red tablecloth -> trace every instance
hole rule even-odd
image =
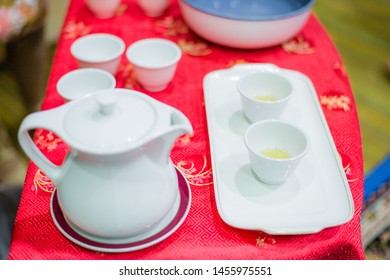
[[[191,120],[195,134],[184,136],[177,141],[172,152],[172,161],[185,173],[191,189],[192,202],[187,218],[177,231],[160,243],[139,251],[123,253],[101,253],[83,248],[71,242],[60,233],[53,222],[50,212],[50,201],[54,185],[32,162],[29,166],[14,229],[9,258],[14,259],[365,259],[361,241],[360,220],[363,192],[363,163],[360,130],[354,97],[341,59],[331,40],[315,16],[311,15],[303,30],[291,41],[271,48],[254,50],[239,50],[222,47],[203,41],[187,28],[181,16],[177,1],[172,2],[166,14],[159,18],[146,18],[133,0],[123,0],[115,17],[110,19],[96,19],[81,0],[72,0],[59,39],[43,106],[43,110],[64,104],[55,88],[58,79],[67,72],[77,68],[76,61],[70,56],[70,46],[75,39],[86,34],[103,32],[115,34],[123,38],[127,46],[137,40],[149,37],[161,37],[177,42],[184,52],[173,81],[167,89],[159,93],[145,93],[179,109]],[[352,220],[343,225],[323,230],[315,234],[286,236],[272,236],[263,232],[242,230],[230,227],[221,220],[216,207],[212,178],[211,163],[202,82],[205,75],[211,71],[229,68],[236,63],[272,63],[280,67],[300,71],[309,77],[314,85],[349,180],[355,206],[355,212]],[[39,129],[35,136],[36,145],[54,162],[61,163],[66,152],[66,145],[54,135]],[[117,87],[130,88],[144,92],[135,79],[130,65],[123,56],[117,77]]]

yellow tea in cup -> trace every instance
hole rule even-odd
[[[263,120],[279,118],[282,114],[288,102],[294,94],[295,89],[292,82],[281,73],[264,71],[266,72],[258,71],[239,78],[236,85],[238,91],[240,96],[244,115],[250,123],[252,123]]]
[[[279,100],[276,97],[267,95],[257,95],[253,97],[255,98],[254,99],[261,101],[269,102],[273,102]]]
[[[263,155],[270,158],[281,159],[286,159],[291,158],[291,154],[287,151],[282,149],[274,148],[268,148],[261,151],[259,152]]]
[[[266,184],[281,184],[286,181],[288,177],[292,175],[302,159],[309,150],[309,141],[304,132],[299,127],[284,121],[273,119],[253,122],[246,130],[244,136],[244,142],[248,151],[251,169],[259,180]]]

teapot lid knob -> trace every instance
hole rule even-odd
[[[97,95],[96,99],[99,105],[99,109],[101,114],[105,115],[109,115],[113,112],[115,104],[116,104],[117,97],[115,94],[111,94],[103,93]]]

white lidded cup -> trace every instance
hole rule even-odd
[[[72,55],[77,61],[80,68],[96,68],[104,70],[114,75],[116,74],[121,60],[121,57],[125,50],[125,43],[121,38],[115,35],[106,33],[96,33],[94,34],[90,34],[79,38],[72,43],[70,50]]]
[[[145,14],[146,15],[150,17],[157,17],[163,15],[165,11],[168,7],[170,3],[170,0],[137,0],[138,5]]]
[[[98,18],[103,18],[101,19],[109,18],[115,15],[115,13],[121,1],[122,0],[85,0],[85,2],[87,6],[94,15]]]
[[[182,52],[179,46],[170,40],[157,38],[150,38],[141,40],[135,42],[128,47],[126,53],[127,60],[133,65],[133,70],[138,81],[144,89],[150,92],[157,92],[162,91],[167,88],[167,87],[174,77],[178,63],[182,56]]]
[[[62,98],[67,102],[72,100],[81,98],[87,95],[99,90],[112,89],[116,87],[116,81],[114,76],[108,72],[100,69],[92,68],[84,68],[80,69],[73,70],[67,73],[60,78],[57,83],[56,86],[57,91]]]
[[[291,82],[281,72],[259,71],[241,77],[237,82],[237,89],[239,92],[242,103],[244,114],[251,123],[261,120],[277,118],[282,114],[285,109],[288,102],[292,97],[294,93],[294,88]]]
[[[284,121],[272,119],[255,122],[249,126],[244,135],[244,142],[248,150],[250,160],[251,168],[261,182],[272,185],[281,184],[295,171],[301,160],[307,153],[309,149],[309,141],[306,135],[301,129],[294,125]]]

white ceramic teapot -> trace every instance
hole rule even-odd
[[[192,133],[192,126],[183,113],[176,109],[139,92],[125,89],[109,89],[95,92],[84,98],[72,101],[53,109],[30,114],[23,121],[19,130],[19,142],[26,153],[37,166],[50,178],[57,188],[58,202],[69,225],[83,236],[93,240],[109,240],[114,243],[146,232],[156,226],[174,208],[179,192],[176,171],[170,159],[171,148],[178,137],[185,133]],[[40,152],[29,135],[29,130],[43,128],[54,132],[71,148],[62,166],[54,165]]]

